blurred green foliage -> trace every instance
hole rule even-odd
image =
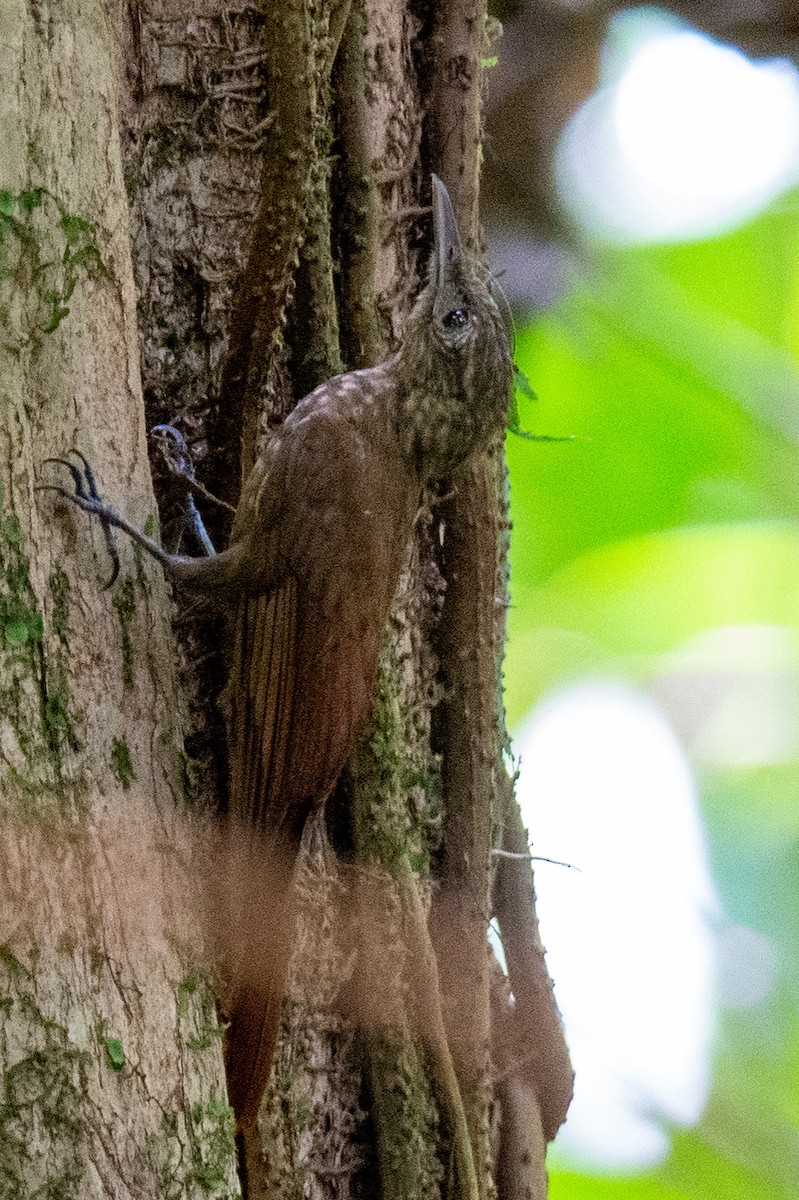
[[[799,645],[799,196],[792,193],[747,225],[713,240],[681,245],[586,249],[577,279],[555,309],[519,330],[516,360],[540,399],[520,401],[520,426],[545,435],[575,435],[575,441],[543,445],[508,435],[513,525],[506,695],[510,723],[516,726],[548,690],[584,676],[624,676],[646,687],[705,632],[731,626],[778,626],[786,646]],[[799,1185],[799,761],[784,753],[750,763],[696,763],[712,868],[727,920],[755,929],[773,941],[777,963],[774,987],[759,1004],[719,1008],[712,1092],[705,1114],[693,1131],[674,1131],[671,1157],[662,1166],[629,1178],[552,1170],[552,1200],[741,1200],[797,1200]],[[778,666],[791,687],[799,681],[799,651]],[[750,663],[767,676],[775,664]],[[720,660],[719,675],[732,668]]]

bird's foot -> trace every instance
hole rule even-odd
[[[195,470],[191,453],[184,437],[175,427],[169,424],[159,424],[152,427],[150,431],[150,436],[158,447],[165,466],[171,475],[190,484],[195,482]]]
[[[119,574],[120,564],[119,556],[113,531],[114,518],[117,514],[103,500],[97,488],[93,471],[88,461],[82,453],[73,447],[69,452],[81,460],[81,468],[65,458],[46,458],[42,464],[53,463],[65,466],[72,476],[74,492],[58,484],[40,484],[36,486],[36,491],[53,491],[99,519],[103,532],[107,551],[112,563],[112,573],[102,590],[109,588],[115,581]]]
[[[80,459],[81,467],[66,458],[46,458],[42,465],[52,463],[66,467],[72,478],[74,491],[60,484],[37,484],[35,490],[53,492],[72,503],[90,515],[98,519],[103,530],[106,548],[112,563],[111,576],[103,586],[104,591],[118,579],[120,561],[113,530],[119,529],[126,533],[146,549],[152,556],[165,565],[170,564],[170,556],[153,540],[139,530],[119,514],[100,496],[93,471],[87,459],[79,450],[73,448],[68,452]]]
[[[174,426],[167,424],[153,426],[149,433],[158,447],[167,470],[174,477],[182,482],[188,494],[199,497],[232,513],[236,511],[234,506],[214,495],[196,478],[194,465],[190,450],[183,436]]]
[[[181,482],[186,489],[185,512],[185,524],[202,547],[205,554],[210,557],[214,557],[216,552],[194,500],[195,494],[218,505],[231,508],[215,497],[201,484],[195,479],[195,470],[191,453],[183,436],[174,426],[167,424],[158,424],[151,429],[150,434],[158,447],[165,465],[170,474]]]

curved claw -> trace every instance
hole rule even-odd
[[[82,462],[84,469],[84,475],[88,488],[89,494],[93,499],[102,500],[97,489],[94,475],[91,467],[87,459],[82,452],[75,447],[71,447],[69,453],[77,456]]]
[[[176,427],[168,423],[159,423],[150,428],[150,436],[157,435],[168,435],[181,450],[188,452],[187,444],[184,437]]]
[[[101,590],[107,590],[115,581],[118,576],[120,568],[120,563],[118,551],[111,524],[101,511],[96,511],[102,527],[106,549],[112,563],[112,574]],[[84,469],[84,476],[88,490],[89,497],[100,505],[105,505],[97,488],[95,477],[89,462],[85,455],[76,447],[71,447],[68,453],[76,455],[81,461]],[[79,473],[67,463],[74,479],[78,477]]]
[[[66,459],[53,459],[47,460],[66,466],[72,477],[75,488],[74,493],[59,484],[36,484],[36,490],[54,492],[99,520],[104,532],[106,548],[112,561],[112,574],[103,589],[110,587],[119,575],[119,559],[113,529],[120,529],[141,546],[167,570],[174,570],[176,560],[171,556],[152,538],[146,535],[123,517],[104,501],[98,491],[92,470],[88,462],[80,451],[74,449],[69,452],[74,453],[83,463],[83,473]]]
[[[83,472],[67,459],[54,457],[45,458],[42,465],[52,463],[65,466],[71,475],[75,490],[73,494],[59,485],[37,485],[36,490],[50,490],[71,501],[88,513],[97,517],[100,522],[103,532],[106,549],[112,563],[112,574],[101,590],[106,590],[117,580],[120,568],[120,561],[112,526],[105,504],[97,488],[95,477],[89,462],[83,453],[74,446],[68,452],[80,458],[83,468]]]
[[[118,577],[120,569],[120,560],[116,545],[110,533],[110,527],[106,536],[106,548],[112,561],[112,569],[110,577],[100,590],[105,591],[109,589],[116,581]]]
[[[83,478],[77,467],[66,459],[54,457],[49,457],[42,460],[42,465],[52,463],[62,465],[66,467],[72,476],[75,487],[75,495],[88,499],[89,495],[84,488],[83,483]],[[42,485],[38,490],[57,490]],[[66,498],[72,498],[71,494],[66,493]]]

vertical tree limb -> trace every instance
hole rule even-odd
[[[364,37],[365,16],[363,0],[352,0],[347,24],[344,31],[335,77],[335,101],[341,156],[338,185],[341,196],[341,230],[339,235],[341,272],[340,290],[342,343],[347,364],[350,368],[371,366],[377,363],[381,345],[375,302],[375,277],[378,235],[378,218],[375,186],[371,167],[368,128],[367,82]]]
[[[240,478],[246,477],[257,455],[259,421],[268,396],[279,412],[290,406],[277,381],[278,353],[300,247],[314,146],[314,92],[311,0],[285,0],[279,4],[264,4],[264,43],[270,84],[270,109],[274,118],[267,136],[260,199],[253,227],[247,265],[239,286],[231,324],[230,347],[223,374],[222,405],[215,434],[215,444],[226,448],[230,461],[219,464],[217,490],[221,498],[236,504]],[[236,453],[241,438],[240,470]]]
[[[432,913],[447,1004],[450,1041],[466,1103],[475,1154],[488,1159],[489,1047],[491,1041],[490,990],[486,939],[493,836],[505,806],[503,789],[508,782],[500,759],[505,740],[501,685],[507,558],[504,449],[500,446],[474,460],[452,485],[452,495],[441,510],[442,547],[441,560],[446,588],[437,642],[445,698],[435,714],[436,747],[442,757],[444,824],[439,869],[442,891]],[[427,132],[431,161],[449,186],[462,226],[478,244],[477,198],[480,157],[481,58],[484,52],[485,6],[472,0],[449,0],[437,7]],[[551,1138],[566,1111],[571,1087],[570,1067],[539,944],[537,986],[546,985],[551,1008],[542,1005],[535,1021],[527,998],[521,1003],[527,1023],[512,1050],[522,1059],[531,1054],[542,1061],[547,1083],[542,1093],[503,1056],[496,1096],[506,1111],[498,1171],[507,1199],[545,1192],[544,1137]],[[529,891],[513,893],[516,941],[537,937],[531,879]],[[501,895],[506,900],[511,884],[507,867]],[[484,1186],[491,1173],[488,1164],[480,1175]],[[514,972],[519,977],[519,955],[514,956]]]
[[[107,568],[102,536],[35,489],[44,459],[78,445],[91,456],[102,486],[126,493],[134,521],[154,510],[146,454],[129,227],[120,150],[114,44],[105,2],[68,0],[53,6],[11,0],[3,5],[0,53],[3,192],[0,358],[0,836],[0,1094],[1,1191],[5,1195],[135,1199],[171,1193],[200,1200],[202,1177],[230,1193],[236,1185],[214,1001],[204,978],[202,925],[193,891],[201,871],[181,781],[180,715],[164,580],[125,545],[116,596],[100,590]]]
[[[552,1140],[565,1119],[572,1094],[574,1077],[540,937],[535,908],[535,894],[528,839],[510,779],[506,775],[500,782],[500,796],[503,802],[503,854],[499,859],[493,891],[493,909],[498,921],[507,963],[510,986],[514,999],[512,1017],[505,1027],[508,1068],[531,1088],[540,1105],[542,1126],[547,1140]]]
[[[495,615],[498,541],[497,476],[500,447],[477,457],[448,486],[453,495],[442,506],[439,519],[443,538],[441,562],[446,588],[436,643],[445,697],[434,714],[434,746],[441,756],[444,812],[441,850],[438,866],[441,892],[434,904],[431,923],[439,959],[450,1043],[463,1094],[482,1196],[488,1196],[493,1173],[489,1135],[490,1077],[490,1012],[487,932],[494,777],[499,741],[496,677],[501,645],[497,644]],[[448,186],[461,227],[473,245],[477,242],[477,210],[484,5],[470,0],[446,0],[436,8],[426,134],[432,166]]]

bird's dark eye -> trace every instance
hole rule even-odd
[[[443,319],[443,326],[448,329],[453,329],[461,327],[467,322],[468,314],[464,309],[457,308],[448,312]]]

